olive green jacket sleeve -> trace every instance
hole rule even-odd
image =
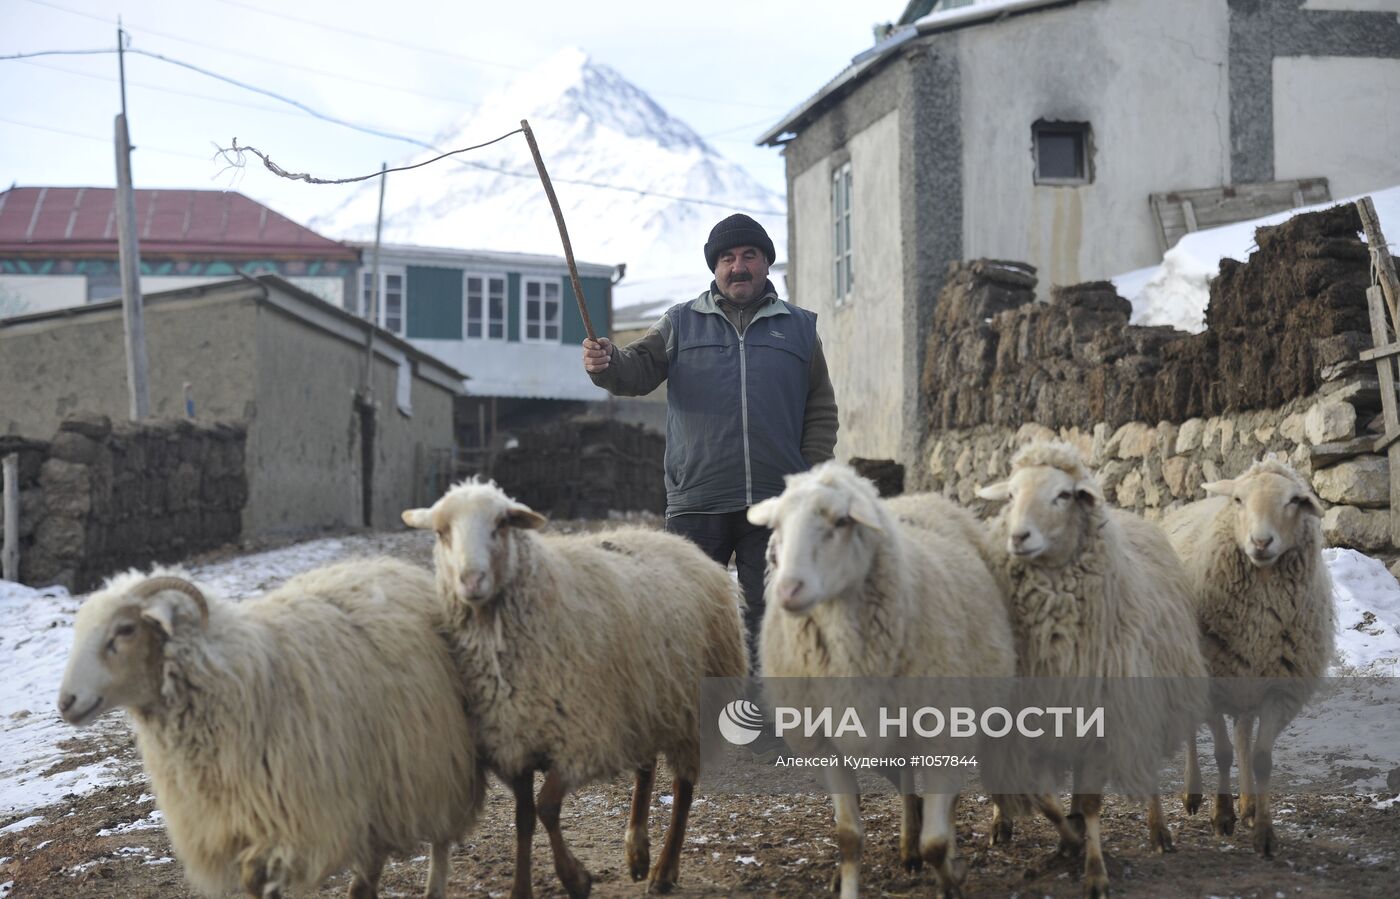
[[[613,345],[608,368],[601,372],[588,374],[595,385],[619,396],[638,396],[648,394],[657,388],[667,377],[670,345],[673,338],[672,324],[668,316],[663,317],[642,336],[624,347]]]

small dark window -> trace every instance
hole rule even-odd
[[[1088,123],[1048,122],[1037,122],[1033,127],[1033,148],[1035,163],[1035,182],[1042,184],[1084,184],[1092,181],[1090,162],[1090,132]]]

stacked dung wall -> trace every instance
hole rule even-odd
[[[129,567],[175,560],[240,539],[241,511],[248,495],[244,425],[168,420],[113,424],[103,415],[83,415],[66,420],[48,444],[32,442],[21,452],[20,581],[34,585],[61,584],[75,590],[88,590],[106,576]]]
[[[1354,206],[1340,206],[1257,231],[1258,249],[1245,264],[1226,259],[1212,287],[1206,330],[1198,334],[1128,324],[1129,306],[1106,281],[1053,290],[1050,303],[1035,303],[1033,270],[1020,264],[982,260],[953,266],[937,304],[922,385],[927,432],[912,484],[970,501],[977,485],[1006,476],[1012,452],[1031,438],[1055,436],[1078,444],[1097,468],[1112,501],[1150,515],[1203,496],[1201,483],[1235,475],[1265,453],[1278,453],[1311,478],[1318,493],[1330,506],[1325,523],[1330,542],[1374,550],[1388,547],[1388,469],[1385,457],[1368,452],[1380,425],[1380,393],[1372,365],[1357,362],[1358,352],[1371,344],[1364,292],[1370,281],[1368,255]]]
[[[584,418],[552,423],[516,433],[518,445],[497,455],[491,475],[505,492],[538,511],[563,518],[604,518],[612,511],[664,512],[666,502],[663,475],[664,437],[642,427],[613,420]]]

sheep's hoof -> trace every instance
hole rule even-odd
[[[1273,858],[1278,847],[1278,842],[1275,836],[1271,825],[1267,825],[1256,828],[1253,834],[1253,842],[1256,853],[1265,858]]]
[[[644,841],[636,845],[630,844],[626,846],[626,857],[631,879],[635,882],[640,881],[646,878],[650,869],[650,860],[649,847]]]
[[[916,852],[906,848],[901,850],[901,859],[904,870],[911,873],[922,869],[924,862],[923,858]]]
[[[1170,831],[1165,825],[1159,827],[1153,828],[1150,834],[1150,843],[1155,853],[1160,854],[1171,853],[1175,851]]]
[[[1202,805],[1203,797],[1201,793],[1184,793],[1182,796],[1183,807],[1187,815],[1193,815],[1199,811]]]
[[[1255,803],[1252,797],[1247,799],[1242,797],[1240,801],[1240,813],[1239,818],[1242,825],[1252,827],[1255,823]]]
[[[839,867],[833,874],[830,883],[830,892],[834,894],[839,895],[841,891],[842,877]]]
[[[648,883],[647,890],[649,894],[653,893],[664,894],[673,890],[678,879],[678,872],[673,868],[664,872],[658,864],[658,868],[652,871]]]
[[[1109,889],[1107,877],[1104,875],[1093,881],[1086,880],[1084,892],[1086,899],[1106,899],[1109,895]]]
[[[1236,818],[1232,798],[1227,795],[1219,795],[1216,800],[1214,813],[1212,817],[1212,827],[1216,836],[1228,836],[1234,833],[1236,826]]]
[[[353,878],[348,891],[348,899],[376,899],[377,895],[377,891],[370,882],[357,873]]]
[[[993,847],[999,845],[1011,844],[1013,837],[1013,825],[1011,819],[1003,818],[994,822],[988,838],[988,845]]]

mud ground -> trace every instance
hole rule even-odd
[[[1400,803],[1378,804],[1376,795],[1284,795],[1276,800],[1275,827],[1283,847],[1274,860],[1254,855],[1247,827],[1224,839],[1212,835],[1208,807],[1188,819],[1175,796],[1164,800],[1177,851],[1162,857],[1149,849],[1143,808],[1111,796],[1105,806],[1103,833],[1111,886],[1117,896],[1166,897],[1379,897],[1400,895]],[[162,827],[100,833],[138,822],[148,823],[155,806],[129,731],[120,716],[109,716],[99,727],[75,733],[61,767],[114,755],[122,768],[121,784],[22,815],[43,815],[43,822],[0,836],[0,886],[3,897],[191,897]],[[702,781],[691,817],[676,896],[814,896],[827,894],[837,855],[829,801],[823,796],[707,795]],[[964,891],[967,897],[1073,897],[1081,895],[1080,864],[1045,864],[1057,845],[1056,833],[1041,820],[1022,819],[1011,846],[985,847],[990,808],[979,796],[964,796],[958,815],[959,855],[968,863]],[[585,788],[565,801],[565,838],[594,877],[594,897],[640,897],[646,885],[631,882],[624,865],[622,842],[630,794],[630,779]],[[452,855],[451,897],[508,896],[514,861],[513,808],[508,792],[494,782],[480,826]],[[932,896],[932,875],[905,872],[898,863],[899,798],[885,793],[862,801],[867,837],[861,883],[868,896]],[[382,897],[419,895],[428,865],[422,856],[391,861],[381,884]],[[429,543],[419,535],[387,534],[356,541],[355,551],[383,550],[428,564]],[[540,897],[565,896],[554,874],[543,829],[535,837],[533,887]],[[669,776],[659,774],[650,827],[653,860],[660,851],[669,817]],[[326,883],[317,896],[343,895],[349,879],[343,875]],[[205,561],[249,551],[246,547],[206,557]],[[0,818],[0,829],[21,817]],[[561,524],[560,530],[597,526]]]

